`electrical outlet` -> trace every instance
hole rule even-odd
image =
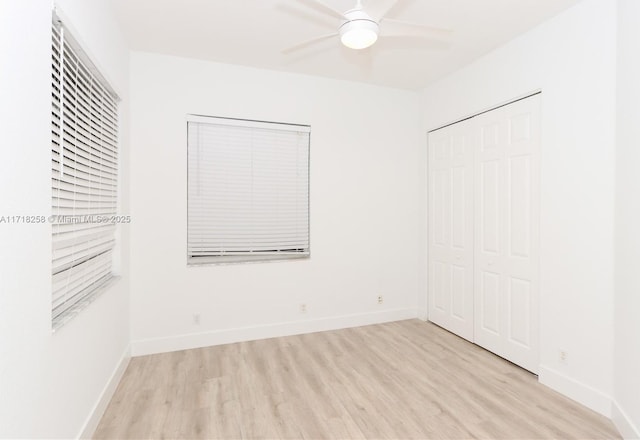
[[[383,304],[384,300],[382,295],[378,295],[377,299],[377,303],[379,304]]]
[[[568,362],[568,353],[566,350],[562,349],[560,350],[559,351],[559,362],[564,365],[566,365]]]
[[[199,313],[196,313],[192,315],[193,320],[193,324],[196,325],[200,325],[200,321],[201,317]]]
[[[303,303],[304,304],[300,304],[300,309],[299,307],[300,313],[307,313],[307,305]]]

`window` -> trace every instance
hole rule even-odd
[[[113,278],[112,263],[115,241],[115,224],[113,220],[117,207],[118,120],[117,97],[55,17],[52,32],[52,215],[49,219],[52,224],[52,323],[55,330],[85,306]]]
[[[188,239],[187,248],[189,264],[220,262],[265,260],[304,257],[309,256],[309,156],[310,126],[305,126],[197,116],[189,116],[187,120],[188,140]]]

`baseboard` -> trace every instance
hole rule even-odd
[[[640,429],[634,425],[631,419],[625,411],[620,407],[616,401],[614,401],[612,407],[612,415],[611,419],[621,435],[625,440],[640,439]]]
[[[275,324],[228,329],[197,333],[133,341],[131,350],[133,356],[137,356],[218,345],[239,342],[331,330],[409,319],[417,318],[418,310],[411,308],[382,311],[300,321],[287,322]]]
[[[545,366],[541,366],[539,372],[539,382],[551,388],[602,415],[611,419],[612,409],[612,398],[589,386]]]
[[[119,383],[128,365],[131,355],[130,347],[128,346],[123,353],[119,362],[107,383],[103,389],[99,398],[86,421],[78,437],[81,439],[90,439],[93,435],[111,399],[116,390]]]

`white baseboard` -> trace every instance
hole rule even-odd
[[[544,366],[540,366],[539,375],[539,382],[551,388],[602,415],[611,419],[612,409],[612,401],[611,397],[591,387],[550,368]]]
[[[612,415],[611,419],[621,435],[625,440],[640,439],[640,429],[634,425],[631,419],[625,411],[620,407],[615,400],[612,407]]]
[[[132,341],[131,350],[133,356],[137,356],[218,345],[239,342],[331,330],[409,319],[417,318],[418,310],[411,308],[397,309],[374,312],[308,320],[287,322],[275,324],[219,330],[214,331]]]
[[[90,439],[93,435],[111,399],[116,390],[119,383],[129,363],[131,356],[130,346],[128,346],[123,353],[119,362],[101,393],[99,398],[86,421],[78,437],[81,439]]]

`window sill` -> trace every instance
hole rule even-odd
[[[307,259],[311,258],[309,253],[304,254],[285,254],[255,255],[222,256],[192,257],[187,257],[187,265],[193,267],[211,265],[223,265],[243,263],[265,263],[292,260]]]
[[[103,283],[72,307],[62,313],[54,319],[52,321],[52,333],[56,333],[61,328],[75,317],[92,303],[100,296],[118,282],[121,278],[121,276],[113,276],[108,280]]]

